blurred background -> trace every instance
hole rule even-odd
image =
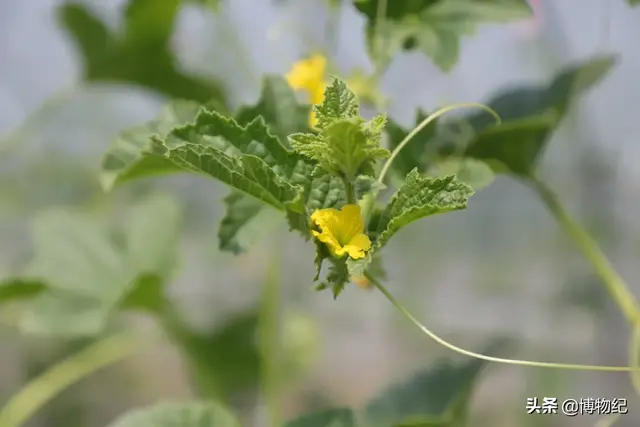
[[[172,297],[195,331],[222,328],[230,318],[249,312],[258,302],[269,271],[276,265],[289,321],[286,334],[296,349],[300,371],[286,386],[286,417],[327,406],[360,404],[385,387],[451,353],[419,333],[378,294],[350,286],[338,300],[312,289],[314,247],[279,225],[244,254],[237,256],[218,250],[218,224],[224,213],[221,201],[228,191],[222,184],[191,176],[174,176],[125,185],[105,195],[96,180],[101,157],[120,131],[154,118],[169,98],[166,93],[132,84],[84,83],[80,50],[59,23],[60,0],[0,1],[0,275],[11,275],[32,254],[31,220],[45,209],[81,207],[118,223],[120,217],[141,195],[158,188],[178,199],[184,215],[180,241],[180,272],[169,288]],[[462,38],[460,61],[450,73],[444,73],[421,53],[403,53],[394,58],[379,88],[390,101],[388,114],[410,129],[418,106],[428,110],[453,102],[485,102],[498,91],[515,85],[548,81],[565,65],[598,54],[615,53],[621,55],[612,73],[579,101],[556,132],[542,162],[542,175],[554,186],[572,212],[592,233],[637,294],[640,265],[636,258],[640,250],[638,147],[640,85],[633,84],[639,74],[640,11],[619,0],[531,0],[536,19],[509,24],[483,25],[475,36]],[[530,190],[504,176],[472,198],[468,210],[420,222],[405,230],[385,249],[389,288],[424,322],[445,338],[464,348],[478,349],[491,337],[517,338],[515,357],[556,362],[627,365],[628,329],[589,266]],[[256,103],[265,73],[283,74],[309,51],[331,48],[332,60],[345,76],[357,69],[370,73],[373,69],[365,48],[363,19],[347,1],[334,17],[321,0],[278,2],[265,0],[222,1],[215,12],[196,2],[182,6],[170,44],[182,72],[219,80],[232,108]],[[103,427],[128,408],[167,399],[183,400],[196,395],[178,350],[167,340],[158,339],[152,347],[67,389],[27,424],[34,427]],[[629,398],[629,413],[618,420],[620,426],[639,425],[640,412],[627,375],[490,365],[473,397],[470,420],[473,426],[595,426],[598,417],[527,416],[527,396]],[[0,405],[36,374],[79,347],[82,342],[19,333],[13,319],[19,305],[0,310]],[[84,0],[85,5],[112,29],[119,26],[125,1]],[[126,315],[126,328],[143,332],[159,328],[145,315]],[[237,403],[246,420],[260,420],[260,403],[248,398]]]

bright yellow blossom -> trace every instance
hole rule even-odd
[[[313,235],[321,242],[325,243],[332,254],[337,257],[342,257],[347,254],[354,259],[359,259],[365,257],[366,252],[371,248],[371,242],[368,236],[364,232],[364,225],[359,205],[347,204],[339,211],[333,208],[316,210],[311,217],[312,222],[321,230],[319,231],[312,230]]]
[[[327,64],[326,58],[320,54],[316,54],[307,59],[296,62],[291,69],[289,73],[286,74],[286,78],[289,84],[293,89],[297,90],[301,89],[307,92],[309,98],[309,102],[313,104],[321,104],[324,98],[324,92],[327,85],[325,81],[325,76]],[[310,126],[315,126],[317,120],[312,110],[309,117]]]

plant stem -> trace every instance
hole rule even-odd
[[[470,351],[456,346],[448,342],[441,338],[418,321],[387,289],[384,285],[369,273],[365,271],[365,276],[392,304],[401,313],[424,333],[439,344],[455,352],[471,357],[492,362],[515,365],[534,367],[576,370],[597,371],[622,372],[640,372],[640,368],[636,367],[605,366],[555,363],[501,358],[486,355]]]
[[[271,261],[266,283],[264,286],[259,328],[261,359],[262,389],[269,416],[269,426],[274,427],[279,427],[281,423],[281,392],[280,387],[282,354],[280,350],[282,345],[279,316],[281,306],[280,301],[280,265],[279,258]],[[281,258],[282,248],[276,257]]]
[[[562,227],[569,235],[577,245],[587,260],[593,267],[622,313],[629,325],[633,328],[638,323],[640,310],[636,299],[624,280],[615,270],[592,237],[572,218],[562,205],[558,197],[546,184],[535,177],[528,181],[533,188]]]
[[[345,176],[342,176],[342,180],[345,188],[345,195],[347,204],[356,204],[354,188],[351,180]]]
[[[63,390],[72,384],[102,368],[119,361],[131,355],[139,349],[139,338],[124,334],[107,338],[94,344],[74,355],[56,364],[34,379],[8,401],[0,412],[0,427],[19,427],[29,419],[43,406]]]

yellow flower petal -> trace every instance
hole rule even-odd
[[[325,76],[326,64],[326,59],[323,55],[316,54],[307,59],[295,63],[292,67],[290,71],[286,74],[286,78],[290,86],[295,89],[306,89],[308,92],[313,93],[319,85],[323,84]]]
[[[319,231],[313,230],[312,233],[319,241],[325,243],[330,251],[334,256],[341,257],[347,254],[354,259],[358,259],[363,258],[371,247],[371,242],[368,236],[364,232],[364,223],[361,216],[360,207],[357,205],[350,204],[344,206],[340,211],[333,209],[321,209],[314,212],[311,217],[312,222],[321,230]]]
[[[324,97],[324,92],[326,87],[325,76],[327,61],[323,55],[315,54],[309,58],[295,63],[292,67],[289,73],[286,74],[286,78],[289,84],[293,89],[300,90],[307,92],[310,104],[322,104]],[[317,123],[316,113],[310,110],[309,117],[309,125],[313,128]]]

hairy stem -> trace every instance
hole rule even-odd
[[[545,184],[537,178],[533,178],[529,182],[563,229],[567,232],[582,252],[585,257],[593,267],[630,326],[635,327],[639,320],[639,313],[638,302],[624,280],[615,270],[592,237],[574,220],[564,208],[556,194]]]
[[[439,344],[455,352],[471,357],[492,362],[514,365],[545,368],[593,371],[626,372],[640,372],[640,368],[636,367],[607,366],[593,365],[571,364],[531,361],[525,360],[501,358],[490,356],[474,352],[458,347],[448,342],[441,338],[417,320],[388,290],[380,281],[367,272],[365,276],[391,303],[391,304],[424,333]]]

